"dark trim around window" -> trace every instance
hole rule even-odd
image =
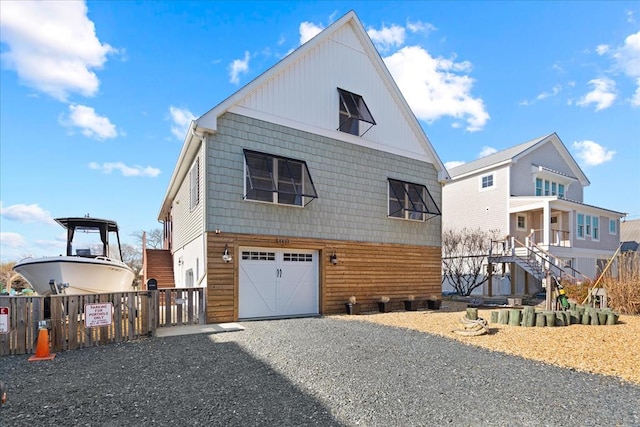
[[[388,206],[389,210],[388,215],[392,217],[425,221],[441,214],[441,212],[427,188],[423,185],[388,178],[389,198]]]
[[[246,170],[245,175],[246,194],[244,195],[245,199],[281,204],[301,206],[305,206],[318,196],[306,163],[303,161],[244,149],[244,153]]]

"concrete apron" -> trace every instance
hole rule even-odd
[[[245,329],[244,327],[236,323],[222,323],[218,324],[194,325],[177,326],[157,328],[156,337],[162,337],[197,334],[213,334],[227,332],[241,331]]]

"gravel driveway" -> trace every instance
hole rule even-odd
[[[241,323],[247,330],[213,335],[202,334],[150,339],[128,343],[61,353],[51,362],[27,362],[27,356],[0,357],[0,376],[9,386],[8,402],[0,412],[0,426],[122,426],[126,425],[217,426],[441,426],[542,426],[640,426],[640,386],[622,382],[614,378],[577,372],[465,345],[449,339],[387,326],[328,318],[309,318]]]

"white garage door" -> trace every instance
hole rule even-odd
[[[314,315],[319,313],[318,268],[318,251],[270,249],[258,248],[240,248],[239,307],[239,318],[283,317],[297,315]]]

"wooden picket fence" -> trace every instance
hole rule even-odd
[[[155,336],[158,328],[206,323],[205,288],[169,288],[155,291],[138,291],[81,295],[21,296],[0,296],[0,307],[9,308],[9,318],[8,333],[0,333],[0,355],[32,354],[35,350],[41,321],[47,321],[51,352],[57,352],[122,342]],[[110,324],[101,323],[97,326],[87,326],[86,322],[92,320],[91,315],[85,317],[85,309],[99,306],[104,307],[105,303],[111,312]]]

